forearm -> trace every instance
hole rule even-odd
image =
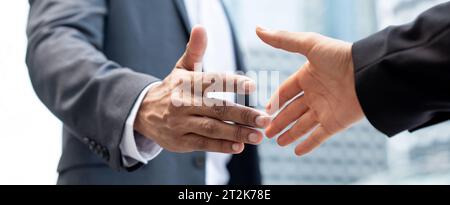
[[[445,3],[430,10],[421,15],[415,22],[402,26],[389,28],[354,44],[353,49],[353,58],[355,66],[356,88],[359,99],[365,113],[371,123],[381,131],[390,136],[394,135],[405,130],[413,130],[449,119],[450,115],[450,95],[448,94],[450,77],[450,38],[450,3]]]

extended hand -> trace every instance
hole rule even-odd
[[[263,138],[263,134],[253,128],[264,128],[271,122],[269,117],[253,109],[242,106],[234,105],[227,102],[206,98],[205,95],[211,87],[218,83],[225,83],[219,87],[226,88],[230,87],[226,82],[231,82],[232,90],[215,90],[216,92],[229,91],[241,94],[247,94],[255,90],[254,82],[248,78],[236,75],[213,74],[194,72],[195,63],[200,63],[204,54],[207,42],[205,30],[201,27],[195,27],[192,32],[190,42],[185,53],[176,65],[172,73],[159,85],[151,89],[147,94],[140,108],[135,124],[135,130],[158,144],[169,151],[181,153],[197,151],[205,151],[237,154],[244,150],[244,143],[255,144],[260,144]],[[183,89],[188,93],[176,93],[188,82],[189,89]],[[191,89],[199,86],[195,85],[200,85],[199,90]],[[236,123],[231,124],[226,122]]]
[[[277,48],[307,56],[308,62],[304,65],[282,85],[272,97],[267,107],[268,112],[272,114],[291,100],[293,100],[287,107],[278,114],[266,131],[266,135],[271,138],[277,135],[294,122],[293,127],[281,135],[278,139],[279,145],[286,146],[294,142],[311,131],[313,131],[310,136],[296,147],[295,153],[300,156],[309,153],[335,134],[347,128],[364,117],[364,115],[358,100],[355,89],[354,72],[351,50],[352,44],[332,39],[313,33],[294,33],[283,31],[270,31],[258,27],[257,34],[265,43]]]

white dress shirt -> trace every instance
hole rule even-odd
[[[204,26],[208,34],[208,47],[203,60],[204,72],[219,72],[234,73],[236,70],[236,62],[231,32],[228,20],[220,0],[184,0],[191,25],[200,25]],[[147,87],[140,95],[127,119],[122,141],[120,147],[123,157],[124,166],[130,167],[139,162],[146,164],[151,160],[158,156],[162,149],[158,144],[139,135],[134,131],[133,127],[136,116],[143,99],[149,89],[158,83],[154,83]],[[205,182],[209,185],[223,185],[228,183],[229,179],[229,174],[226,166],[231,159],[231,155],[218,153],[206,153],[206,175]],[[235,94],[215,93],[209,96],[209,97],[233,101],[235,100]]]

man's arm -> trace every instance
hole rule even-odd
[[[140,74],[109,60],[103,55],[102,50],[104,19],[107,12],[105,1],[101,0],[68,1],[62,0],[30,0],[30,12],[27,32],[29,39],[27,57],[29,72],[35,91],[44,104],[81,140],[87,138],[94,140],[106,148],[110,156],[107,163],[114,168],[119,170],[122,166],[122,158],[119,146],[127,117],[137,98],[143,89],[157,79],[148,75]]]
[[[355,68],[356,88],[360,103],[369,121],[378,129],[387,135],[392,136],[406,130],[413,130],[431,125],[450,119],[450,3],[445,3],[431,9],[421,15],[416,21],[407,25],[389,28],[354,44],[352,49]]]
[[[239,94],[247,94],[254,91],[254,81],[243,76],[194,72],[194,65],[200,62],[206,49],[206,31],[202,28],[194,28],[185,53],[176,64],[172,73],[146,93],[144,89],[159,79],[146,75],[137,73],[108,60],[102,53],[103,32],[103,23],[107,11],[105,1],[90,0],[76,1],[54,0],[42,0],[38,1],[30,1],[31,7],[28,29],[29,42],[27,60],[33,85],[39,97],[54,114],[79,138],[88,143],[93,140],[107,149],[109,155],[108,164],[117,170],[123,167],[123,155],[133,158],[126,150],[120,150],[125,126],[133,108],[139,107],[133,124],[131,119],[130,125],[145,138],[170,151],[181,153],[199,151],[230,153],[236,154],[243,151],[244,143],[259,144],[262,140],[262,133],[249,127],[264,128],[270,121],[269,117],[253,109],[240,106],[228,106],[228,103],[203,97],[215,85],[223,89],[232,84],[232,92]],[[199,85],[201,95],[192,89],[188,89],[191,99],[186,99],[183,95],[172,98],[172,94],[177,93],[181,85],[180,82]],[[144,99],[141,103],[136,100],[143,93]],[[173,101],[180,102],[185,106],[176,106]],[[229,125],[228,121],[237,123]],[[220,93],[225,90],[215,90]],[[126,167],[133,169],[137,167]],[[131,130],[131,126],[126,126]]]

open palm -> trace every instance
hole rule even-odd
[[[312,131],[311,135],[297,146],[295,152],[300,156],[310,152],[335,134],[347,128],[359,120],[364,116],[356,95],[351,50],[352,44],[336,40],[312,33],[295,33],[283,31],[270,31],[258,27],[257,34],[264,42],[276,48],[304,55],[309,60],[302,67],[285,82],[281,86],[272,97],[267,107],[267,111],[272,115],[282,107],[285,107],[276,117],[266,131],[266,135],[271,138],[282,132],[286,127],[295,122],[293,126],[278,138],[278,144],[286,147]]]

